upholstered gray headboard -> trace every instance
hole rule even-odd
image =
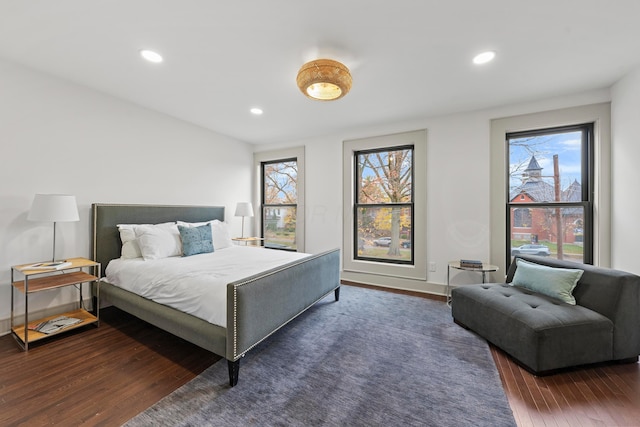
[[[121,241],[117,228],[117,224],[153,224],[172,221],[199,222],[217,219],[224,222],[225,208],[220,206],[156,205],[126,204],[105,204],[93,203],[92,208],[92,238],[93,260],[101,263],[102,268],[101,277],[109,261],[120,257],[121,249]]]

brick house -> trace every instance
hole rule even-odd
[[[557,229],[556,220],[557,208],[538,208],[525,207],[511,209],[511,240],[528,240],[534,243],[540,241],[556,242]],[[554,185],[547,182],[542,178],[550,178],[553,182],[553,176],[546,177],[542,175],[542,169],[534,156],[532,156],[528,165],[523,174],[523,181],[521,185],[513,189],[510,193],[510,203],[524,203],[547,202],[556,200]],[[564,243],[577,243],[582,241],[583,215],[582,210],[578,208],[562,208],[563,239]],[[582,188],[578,181],[574,180],[568,187],[560,192],[560,201],[580,201]]]

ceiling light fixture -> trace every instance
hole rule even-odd
[[[263,114],[263,110],[260,108],[255,107],[250,109],[250,112],[255,115],[261,115]]]
[[[343,97],[350,91],[352,84],[352,78],[348,68],[340,62],[328,59],[318,59],[306,63],[300,69],[297,76],[297,84],[302,93],[312,99],[324,101],[336,100]]]
[[[141,50],[140,53],[141,56],[148,61],[155,63],[159,63],[163,61],[163,57],[159,54],[156,52],[149,50]]]
[[[496,53],[493,51],[488,51],[480,53],[473,58],[473,62],[478,65],[487,63],[491,61],[495,58]]]

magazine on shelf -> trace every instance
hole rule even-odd
[[[45,262],[37,263],[20,267],[20,270],[58,270],[72,265],[72,263],[67,261],[54,261],[52,262]]]
[[[65,316],[59,316],[59,317],[46,321],[34,323],[29,325],[28,329],[46,334],[50,334],[59,331],[65,328],[76,324],[82,322],[82,319],[73,318]]]

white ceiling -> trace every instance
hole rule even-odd
[[[356,127],[471,110],[607,87],[640,63],[640,0],[326,0],[319,2],[300,0],[0,0],[0,58],[16,62],[254,144],[292,141]],[[319,56],[340,60],[352,70],[353,88],[345,98],[332,102],[311,101],[300,93],[294,80],[301,64]],[[475,54],[488,49],[497,51],[497,59],[480,68],[470,62]],[[143,48],[156,50],[166,58],[162,65],[144,62],[137,53]],[[248,112],[256,105],[265,112],[257,118]]]

